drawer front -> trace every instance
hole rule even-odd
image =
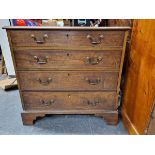
[[[108,47],[122,47],[123,45],[124,35],[124,31],[118,31],[120,30],[112,31],[91,31],[89,30],[85,31],[71,30],[73,31],[65,30],[58,31],[54,30],[53,31],[41,30],[13,30],[11,31],[10,31],[12,43],[14,47],[38,47],[36,48],[43,47],[48,47],[52,49],[100,49],[98,50]]]
[[[16,64],[17,69],[25,69],[23,68],[32,69],[58,69],[100,69],[104,70],[105,69],[109,69],[118,70],[120,65],[121,53],[121,51],[57,51],[51,50],[53,51],[47,50],[31,50],[25,51],[21,50],[15,50],[14,52]]]
[[[49,72],[43,71],[45,72],[37,71],[20,71],[22,72],[18,72],[18,76],[21,89],[22,90],[30,90],[34,91],[39,90],[44,91],[42,90],[53,91],[59,91],[80,90],[80,91],[87,90],[116,90],[117,85],[118,73],[116,72],[111,72],[91,71],[79,71],[81,72],[73,71],[53,71]]]
[[[25,110],[102,110],[100,109],[107,110],[116,110],[117,108],[117,94],[114,92],[23,92],[23,96],[24,106]]]
[[[124,36],[124,32],[122,31],[71,31],[70,34],[70,48],[75,49],[73,48],[80,49],[101,49],[101,50],[105,48],[112,47],[121,47],[123,46]]]
[[[52,47],[67,48],[68,44],[68,41],[67,36],[68,32],[66,31],[56,31],[36,30],[12,30],[11,32],[10,30],[11,40],[14,48],[15,47]]]

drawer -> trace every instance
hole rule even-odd
[[[104,48],[121,47],[123,46],[124,36],[124,31],[71,31],[70,34],[69,45],[71,49],[90,49],[94,50],[96,49],[103,50]]]
[[[14,47],[52,47],[67,48],[68,44],[68,41],[67,36],[68,32],[66,31],[56,31],[36,30],[12,30],[11,32],[10,30],[11,40],[11,41]]]
[[[107,47],[122,47],[123,45],[124,35],[124,31],[115,30],[111,31],[89,31],[91,30],[81,31],[73,30],[71,31],[67,30],[63,30],[59,31],[55,30],[50,31],[46,30],[12,30],[11,32],[10,30],[11,40],[14,47],[32,47],[43,48],[47,47],[51,49],[99,49],[99,50]]]
[[[101,70],[107,69],[118,70],[120,65],[121,53],[121,51],[73,51],[45,50],[31,50],[25,51],[21,50],[15,50],[14,52],[17,69],[55,69],[59,70],[66,69],[103,69]]]
[[[21,90],[30,90],[35,91],[39,90],[44,91],[44,90],[49,91],[59,91],[80,90],[78,91],[87,90],[116,90],[117,84],[118,74],[117,72],[113,72],[91,71],[79,71],[81,72],[75,71],[50,71],[52,72],[46,71],[21,71],[17,73],[18,75]]]
[[[100,109],[107,110],[116,110],[117,108],[117,94],[114,92],[23,92],[22,95],[23,96],[24,106],[25,110],[44,110],[48,111],[53,110],[102,110]]]

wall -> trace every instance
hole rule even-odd
[[[8,19],[0,19],[0,44],[4,58],[8,74],[9,75],[15,75],[15,73],[14,69],[11,55],[10,50],[10,49],[7,36],[6,31],[1,28],[4,26],[9,26],[10,24]]]
[[[131,38],[131,49],[129,53],[128,60],[129,58],[129,64],[125,82],[124,92],[122,106],[122,115],[123,121],[126,127],[127,127],[130,134],[145,134],[145,130],[146,130],[150,112],[151,107],[153,103],[153,100],[155,96],[155,20],[134,20],[133,24],[133,28]]]

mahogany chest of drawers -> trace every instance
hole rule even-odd
[[[101,28],[79,27],[5,27],[7,30],[13,60],[20,92],[21,99],[24,112],[22,112],[22,116],[23,124],[33,124],[33,122],[38,117],[42,117],[48,114],[94,114],[103,117],[108,124],[117,124],[118,120],[118,100],[120,89],[120,84],[125,50],[129,27],[109,27]]]

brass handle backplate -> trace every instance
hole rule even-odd
[[[36,36],[33,34],[31,34],[31,38],[33,38],[33,39],[37,44],[41,44],[45,43],[47,38],[48,38],[48,35],[46,34],[44,34],[41,40],[38,40]]]
[[[101,98],[94,98],[93,100],[85,99],[84,98],[83,103],[88,105],[95,106],[99,104],[102,104],[102,102]]]
[[[51,105],[55,103],[55,100],[53,99],[49,99],[51,100],[46,101],[42,99],[41,98],[40,102],[42,105],[46,105],[47,106]]]
[[[35,59],[33,60],[36,60],[38,64],[46,64],[47,62],[48,56],[43,57],[45,58],[40,58],[37,56],[32,57]]]
[[[102,57],[98,56],[99,57],[86,57],[86,64],[89,64],[94,65],[98,64],[102,61]]]
[[[40,78],[36,80],[38,81],[38,82],[43,85],[48,85],[51,81],[52,83],[52,78],[48,78],[47,80],[41,80]]]
[[[100,83],[101,81],[101,79],[100,78],[94,79],[85,78],[86,81],[91,85],[96,85]]]
[[[91,44],[100,44],[103,38],[104,38],[103,35],[99,35],[99,36],[97,40],[92,37],[91,35],[87,35],[87,39],[89,39]]]

